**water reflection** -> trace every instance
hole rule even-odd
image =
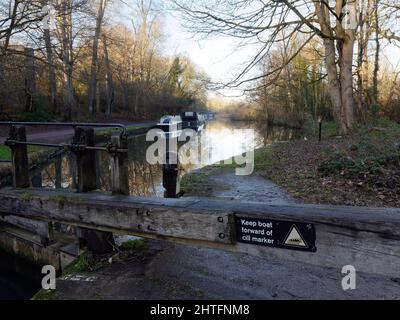
[[[183,165],[185,173],[241,154],[278,141],[285,141],[297,138],[299,133],[294,130],[278,127],[270,127],[252,123],[240,122],[213,121],[207,124],[206,128],[187,143],[180,143],[180,159],[184,152],[188,155],[198,155],[201,159],[200,163]],[[137,196],[163,196],[164,190],[162,186],[162,171],[160,165],[151,165],[146,160],[146,150],[153,142],[147,142],[145,136],[129,138],[129,181],[131,194]],[[75,189],[76,183],[76,162],[73,154],[67,154],[36,173],[38,183],[44,187],[55,188]],[[101,190],[106,191],[110,190],[111,181],[110,172],[110,156],[104,152],[97,152],[98,184]]]

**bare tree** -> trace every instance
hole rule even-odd
[[[57,22],[56,37],[59,45],[55,47],[55,52],[62,63],[64,82],[64,118],[68,120],[72,119],[72,115],[76,110],[77,103],[76,102],[74,88],[74,71],[75,63],[79,55],[79,49],[76,48],[76,42],[81,40],[85,44],[86,37],[85,33],[88,29],[87,20],[89,10],[88,7],[89,0],[56,0],[54,3],[57,14]]]
[[[94,38],[93,36],[92,57],[91,70],[89,86],[89,95],[88,99],[89,107],[89,112],[93,115],[96,111],[95,104],[95,100],[97,93],[98,81],[97,77],[98,65],[98,48],[105,11],[109,0],[98,0],[98,10],[96,20],[96,24]]]
[[[56,72],[54,54],[51,35],[50,24],[53,24],[55,21],[51,22],[43,28],[43,36],[45,44],[46,53],[48,69],[48,83],[50,94],[50,100],[54,113],[57,114],[59,113],[57,101],[57,85]],[[47,7],[49,12],[46,12],[49,19],[52,19],[51,12],[50,13],[51,8]],[[42,4],[44,8],[47,4],[47,0],[42,0]]]
[[[374,0],[374,14],[375,42],[375,58],[373,76],[372,98],[373,116],[373,117],[375,121],[377,114],[378,110],[378,82],[379,68],[380,66],[379,61],[380,55],[380,51],[381,45],[380,47],[379,16],[379,0]]]
[[[275,67],[267,73],[257,77],[245,77],[278,43],[292,41],[299,32],[309,36],[304,39],[304,45],[311,39],[316,36],[322,40],[325,51],[325,66],[328,77],[330,95],[332,103],[334,116],[341,133],[346,134],[353,128],[355,121],[355,103],[353,85],[353,55],[357,28],[356,9],[359,4],[358,0],[338,0],[334,1],[316,0],[311,1],[303,0],[273,0],[265,1],[249,0],[245,1],[235,0],[229,2],[211,1],[206,4],[198,4],[192,1],[175,0],[178,9],[183,12],[187,22],[186,27],[193,32],[207,36],[215,33],[233,36],[249,43],[259,42],[259,49],[235,79],[226,86],[237,87],[249,82],[268,76],[272,73],[279,73],[301,50],[303,46],[281,65]]]
[[[103,34],[103,39],[104,55],[106,71],[107,91],[107,101],[106,114],[109,118],[110,117],[112,116],[114,100],[115,91],[114,86],[113,75],[110,62],[109,55],[108,51],[107,38],[105,34]]]
[[[32,27],[34,22],[40,21],[43,18],[41,1],[37,0],[0,0],[0,41],[2,50],[1,51],[2,54],[6,53],[10,43],[11,37],[16,34],[26,31]]]

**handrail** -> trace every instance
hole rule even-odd
[[[69,149],[74,150],[87,150],[102,151],[111,153],[114,152],[120,153],[124,153],[128,152],[128,149],[115,148],[114,146],[110,144],[105,147],[88,146],[79,144],[67,144],[65,143],[55,144],[38,142],[20,141],[9,139],[5,141],[5,145],[9,146],[16,145],[24,145],[39,146],[51,148]]]
[[[13,145],[23,145],[40,146],[44,147],[65,149],[76,150],[84,150],[103,151],[111,153],[124,153],[128,151],[127,149],[117,148],[111,144],[106,147],[99,147],[82,145],[74,143],[70,144],[64,143],[56,143],[58,144],[51,143],[37,142],[23,141],[19,141],[8,138],[4,143],[6,145],[10,147]],[[0,126],[67,126],[75,127],[110,128],[117,128],[122,129],[122,134],[125,135],[127,129],[125,125],[117,123],[89,123],[67,122],[30,122],[8,121],[0,122]]]
[[[17,125],[26,126],[70,126],[74,128],[79,126],[86,127],[111,128],[119,128],[123,130],[125,133],[127,129],[125,125],[118,123],[90,123],[68,122],[29,122],[7,121],[2,121],[4,122],[0,122],[0,126],[8,125],[9,126]]]

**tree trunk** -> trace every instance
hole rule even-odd
[[[360,24],[360,28],[358,40],[357,76],[358,101],[358,119],[366,123],[367,121],[368,109],[370,104],[369,93],[369,70],[368,47],[370,37],[371,33],[370,23],[371,13],[371,0],[361,2],[361,9],[359,17]]]
[[[50,31],[49,29],[45,29],[44,32],[44,38],[45,42],[47,59],[48,67],[48,77],[50,93],[51,104],[54,112],[57,114],[59,113],[57,102],[57,89],[56,78],[54,61],[53,56],[53,48],[52,50]]]
[[[26,104],[25,108],[26,112],[34,112],[36,109],[37,100],[36,83],[36,77],[35,64],[34,49],[30,48],[25,48],[26,72],[25,84],[26,100]]]
[[[72,115],[75,110],[76,101],[75,100],[73,83],[72,74],[72,67],[69,66],[67,69],[66,76],[66,82],[65,95],[64,99],[65,109],[64,116],[65,120],[70,120],[72,119]]]
[[[97,80],[98,58],[98,48],[99,40],[101,32],[101,28],[107,3],[107,0],[99,0],[99,5],[98,12],[96,20],[96,25],[94,38],[93,43],[92,55],[91,74],[89,86],[89,95],[88,99],[89,105],[89,111],[91,114],[95,114],[95,102],[97,91]]]
[[[373,77],[373,85],[371,98],[372,100],[372,107],[373,121],[376,121],[379,106],[378,89],[378,84],[379,80],[378,79],[379,71],[380,63],[379,65],[380,53],[379,28],[379,1],[381,0],[375,0],[374,7],[375,32],[375,42],[376,46],[375,51],[375,57]]]
[[[356,26],[350,24],[343,28],[341,20],[336,20],[336,25],[333,29],[331,25],[330,15],[331,13],[325,5],[321,6],[321,2],[314,0],[316,12],[323,36],[323,42],[325,50],[325,62],[328,78],[328,88],[332,104],[334,117],[340,134],[348,134],[354,125],[355,119],[354,115],[355,105],[353,86],[353,76],[352,69]],[[338,17],[342,14],[344,2],[338,0],[335,10]],[[352,15],[356,14],[356,10],[351,10],[355,8],[351,8],[347,11]],[[339,60],[340,61],[336,62],[336,57],[335,42]],[[351,5],[357,7],[355,1],[351,1]],[[349,16],[350,20],[354,16]]]
[[[338,76],[335,51],[334,40],[328,39],[323,40],[325,51],[325,63],[327,72],[328,80],[328,88],[331,100],[332,106],[332,110],[333,116],[338,127],[339,132],[342,133],[343,125],[341,113],[342,108],[341,87]]]
[[[355,33],[349,33],[348,31],[348,35],[342,43],[341,48],[341,52],[339,52],[340,58],[340,77],[341,89],[342,111],[342,121],[341,128],[342,132],[346,134],[353,128],[355,121],[354,113],[355,109],[355,104],[353,82],[353,71],[352,67],[353,59],[355,37]]]
[[[76,101],[75,100],[73,82],[73,74],[74,58],[73,53],[72,16],[72,3],[69,1],[62,1],[62,10],[61,15],[62,17],[60,26],[61,30],[60,31],[62,39],[62,58],[64,69],[65,88],[64,105],[64,116],[65,120],[71,120],[73,112],[75,112]]]
[[[105,35],[103,35],[104,54],[105,60],[106,74],[106,78],[107,90],[106,88],[107,96],[107,104],[106,113],[107,117],[112,117],[114,98],[114,91],[113,76],[110,64],[109,57],[108,53],[107,40]]]

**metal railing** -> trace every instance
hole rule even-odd
[[[119,128],[123,130],[123,132],[126,132],[126,126],[122,124],[118,123],[89,123],[67,122],[28,122],[8,121],[2,121],[4,122],[0,122],[0,126],[8,125],[9,126],[67,126],[75,128],[76,127],[109,128]]]
[[[43,142],[21,141],[13,139],[9,137],[4,144],[10,147],[10,148],[17,145],[25,145],[38,146],[52,148],[66,149],[72,151],[81,151],[85,150],[102,151],[112,153],[124,153],[129,151],[123,147],[123,149],[119,148],[112,144],[109,144],[105,147],[88,146],[83,144],[75,143],[49,143]],[[0,122],[0,126],[61,126],[66,126],[74,128],[78,127],[95,128],[114,128],[121,129],[121,135],[126,135],[127,129],[125,125],[117,123],[89,123],[67,122],[20,122],[9,121],[5,122]],[[11,161],[4,160],[3,162],[9,162]]]

